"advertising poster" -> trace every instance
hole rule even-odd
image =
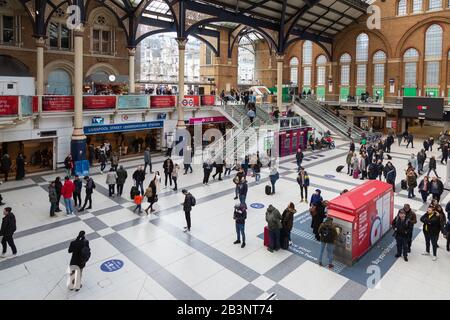
[[[200,96],[189,95],[184,97],[186,98],[184,99],[192,99],[193,103],[193,105],[189,105],[190,107],[194,106],[195,107],[199,107],[200,105]]]
[[[38,97],[39,96],[33,96],[32,99],[32,109],[33,113],[37,113],[39,112]]]
[[[100,95],[98,96],[84,96],[83,99],[83,109],[87,110],[108,109],[115,109],[116,103],[116,97],[114,96],[104,96]]]
[[[150,99],[150,107],[153,108],[172,108],[176,106],[176,96],[161,96],[155,95],[157,96],[151,96]]]
[[[213,95],[204,95],[200,97],[201,102],[201,106],[214,106],[216,102],[216,97]]]
[[[72,96],[43,96],[42,99],[42,111],[45,112],[54,112],[73,111],[74,109],[74,97]]]
[[[190,118],[189,120],[189,124],[203,123],[222,122],[228,122],[228,119],[225,117],[219,116],[217,117],[213,117],[195,118]]]
[[[127,96],[118,96],[118,108],[121,109],[144,109],[148,108],[148,96],[136,95],[131,95]]]
[[[0,96],[0,116],[10,116],[17,115],[18,113],[18,96]]]

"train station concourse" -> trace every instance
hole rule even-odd
[[[177,315],[208,317],[218,310],[186,307],[196,301],[227,300],[228,315],[236,315],[236,303],[276,307],[276,300],[450,300],[450,161],[450,0],[75,0],[0,0],[0,209],[1,213],[0,300],[158,300],[187,301]]]

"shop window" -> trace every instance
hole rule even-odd
[[[407,15],[407,0],[399,0],[398,3],[397,11],[397,15],[400,16]]]
[[[50,22],[48,29],[49,41],[49,48],[57,50],[71,50],[71,31],[67,28],[65,24],[56,22]]]
[[[413,9],[412,7],[413,13],[418,13],[423,11],[423,0],[413,0]]]

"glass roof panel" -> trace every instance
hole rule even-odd
[[[164,14],[168,14],[170,11],[169,7],[166,2],[165,2],[161,0],[153,0],[147,7],[146,9],[153,12]],[[135,0],[137,2],[141,0]]]

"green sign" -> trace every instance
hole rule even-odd
[[[428,96],[435,97],[439,97],[439,89],[437,88],[426,88],[425,91],[425,95]]]
[[[320,87],[316,87],[316,96],[319,98],[325,98],[325,87],[323,86],[318,86]]]
[[[384,88],[375,87],[374,89],[373,87],[373,94],[374,100],[377,95],[377,92],[378,94],[381,100],[382,99],[384,98]]]
[[[415,88],[409,87],[405,87],[403,90],[403,95],[406,97],[416,97],[417,95],[417,89]]]
[[[346,101],[348,96],[350,95],[350,88],[348,87],[341,87],[340,90],[340,98],[341,100],[345,100]]]
[[[357,87],[356,90],[356,96],[361,96],[361,94],[366,92],[366,87]]]

